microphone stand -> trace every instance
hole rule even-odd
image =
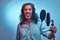
[[[41,40],[41,29],[43,21],[41,21],[40,28],[40,40]]]
[[[55,34],[53,37],[53,40],[55,40]]]

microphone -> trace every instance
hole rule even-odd
[[[46,25],[49,26],[50,24],[50,13],[47,13],[46,20]]]
[[[43,22],[44,19],[45,21],[46,11],[44,10],[45,9],[41,10],[40,15],[41,22]]]

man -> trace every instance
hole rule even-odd
[[[16,40],[40,40],[40,34],[41,36],[40,31],[40,24],[37,16],[35,12],[35,8],[33,4],[31,3],[25,3],[22,7],[21,11],[21,15],[20,18],[21,16],[21,21],[18,26],[17,31]],[[53,35],[52,31],[51,33],[47,34],[49,35],[42,34],[42,35],[46,35],[44,36],[48,38],[48,39],[52,39]],[[55,33],[56,31],[56,27],[51,28],[53,27],[49,28],[54,31]]]

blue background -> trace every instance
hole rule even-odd
[[[51,19],[55,20],[54,21],[55,26],[57,27],[56,40],[60,40],[60,35],[59,37],[60,33],[59,30],[60,32],[60,0],[0,0],[0,10],[1,8],[0,13],[0,40],[14,40],[16,36],[16,32],[17,26],[19,22],[19,16],[21,12],[21,8],[23,4],[29,2],[34,4],[36,9],[36,14],[37,12],[38,16],[41,14],[39,14],[42,9],[45,9],[47,13],[48,12],[49,12],[51,16]]]

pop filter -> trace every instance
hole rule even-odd
[[[44,10],[45,9],[41,10],[40,14],[40,18],[43,23],[43,20],[45,20],[46,12],[45,10]]]

